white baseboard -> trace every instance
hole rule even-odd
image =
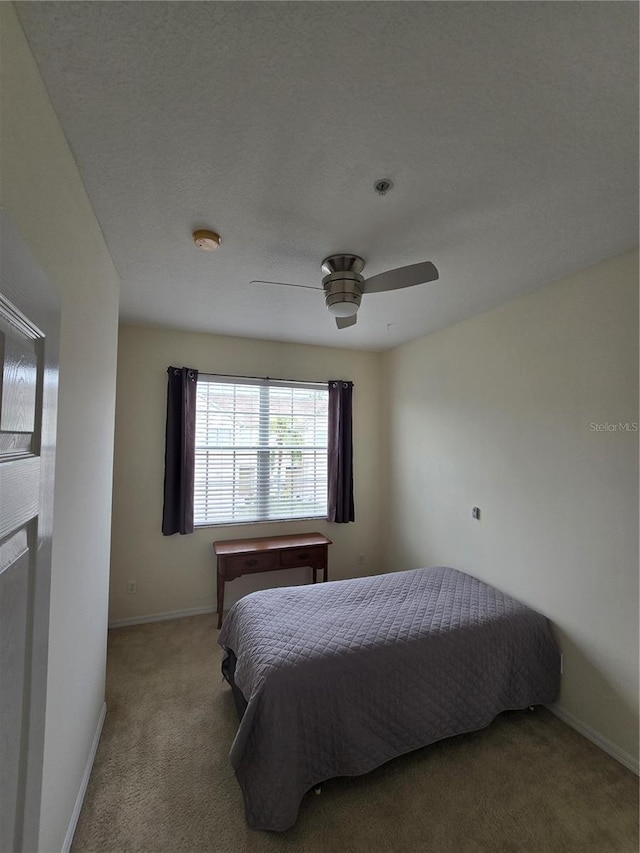
[[[640,771],[638,757],[632,755],[614,744],[596,731],[584,722],[571,713],[554,704],[547,706],[550,711],[559,718],[595,744],[619,762],[639,776]]]
[[[69,853],[84,799],[101,735],[107,711],[106,703],[104,702],[100,715],[87,761],[74,807],[63,844],[61,853]]]
[[[141,624],[174,619],[217,612],[217,605],[205,605],[207,606],[196,607],[180,610],[163,612],[141,616],[113,620],[109,622],[108,628],[113,628],[126,627]]]

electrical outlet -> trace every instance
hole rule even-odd
[[[134,580],[132,580],[128,582],[127,591],[129,594],[135,594],[137,591],[137,582]]]
[[[472,508],[472,517],[477,520],[480,520],[480,508],[476,506]]]
[[[364,564],[364,555],[362,554],[358,554],[357,557],[357,564],[361,565]]]

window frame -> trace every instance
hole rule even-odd
[[[291,389],[301,388],[326,392],[327,398],[327,442],[326,451],[328,457],[328,419],[329,391],[328,382],[274,379],[267,377],[255,377],[219,374],[199,373],[197,382],[216,384],[244,385],[260,389],[260,400],[268,398],[268,393],[263,395],[263,392],[272,387],[281,387]],[[310,520],[327,520],[328,504],[328,461],[324,486],[327,493],[324,513],[299,516],[258,517],[251,519],[220,521],[197,521],[195,509],[196,502],[194,485],[194,529],[213,527],[234,527],[246,525],[265,524]],[[256,488],[257,506],[268,504],[269,479],[259,475],[258,470],[256,472]],[[264,443],[265,451],[257,450],[261,445],[256,445],[257,461],[257,469],[261,467],[264,472],[269,467],[269,457],[268,444]],[[263,437],[269,433],[268,414],[266,420],[261,404],[259,412],[259,429]],[[196,443],[194,455],[204,448]],[[198,411],[196,402],[196,421]],[[197,472],[197,461],[194,464]]]

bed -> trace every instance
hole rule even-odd
[[[251,829],[283,831],[294,825],[304,793],[332,777],[361,775],[391,759],[444,738],[481,729],[502,712],[553,702],[559,690],[560,656],[546,619],[515,599],[465,573],[444,566],[320,584],[267,590],[246,595],[230,609],[217,639],[225,652],[223,673],[232,686],[241,719],[229,756],[244,797],[246,820]]]

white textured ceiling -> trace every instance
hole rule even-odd
[[[383,350],[466,317],[638,244],[638,5],[625,2],[175,2],[18,2],[17,9],[122,280],[121,315],[127,321],[241,336]],[[356,327],[338,332],[319,291],[250,284],[253,278],[319,284],[323,257],[341,251],[359,254],[367,261],[365,275],[429,259],[440,270],[440,281],[390,294],[365,294]],[[219,230],[224,242],[216,254],[200,252],[189,236],[196,226]],[[392,178],[396,187],[383,199],[372,191],[375,179]]]

